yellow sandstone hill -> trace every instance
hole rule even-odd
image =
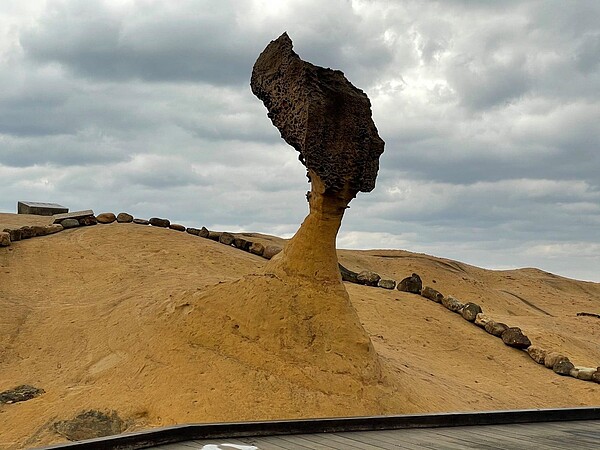
[[[304,303],[321,304],[326,291],[283,286],[275,276],[270,281],[262,274],[266,259],[209,240],[163,228],[117,223],[63,231],[57,234],[21,241],[0,250],[0,392],[26,383],[45,390],[40,397],[13,404],[0,404],[0,448],[20,448],[65,441],[53,425],[86,410],[117,411],[128,431],[178,423],[506,409],[600,405],[600,384],[560,376],[534,362],[525,352],[512,348],[438,304],[416,295],[345,283],[355,315],[343,316],[330,304],[312,330],[302,324]],[[593,367],[600,365],[600,318],[576,316],[578,312],[600,313],[600,284],[575,281],[533,269],[491,271],[436,257],[397,250],[339,251],[340,262],[352,270],[370,269],[397,281],[416,271],[426,284],[445,294],[480,304],[486,314],[511,326],[520,326],[535,345],[565,353],[577,365]],[[48,218],[0,214],[0,227],[48,222]],[[278,315],[278,304],[297,301],[297,315]],[[367,341],[347,326],[351,317],[366,330]],[[277,238],[252,234],[251,240],[282,243]]]

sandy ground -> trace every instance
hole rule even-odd
[[[129,431],[178,423],[307,417],[600,405],[600,385],[559,376],[533,362],[526,353],[512,348],[437,304],[411,294],[346,284],[350,300],[380,362],[385,382],[378,386],[356,384],[361,378],[340,366],[339,377],[319,368],[311,379],[311,367],[297,368],[291,359],[280,359],[256,338],[240,336],[233,322],[220,326],[224,315],[202,304],[211,293],[222,292],[224,298],[247,285],[265,265],[264,259],[215,242],[171,230],[117,223],[73,230],[16,243],[0,250],[0,391],[28,383],[47,391],[42,396],[25,402],[0,406],[0,448],[22,448],[63,441],[51,426],[54,421],[68,419],[84,409],[116,410],[129,424]],[[397,281],[417,271],[426,284],[464,301],[478,302],[491,317],[522,328],[535,344],[565,352],[576,365],[595,367],[600,364],[600,319],[576,316],[577,311],[600,313],[600,284],[575,281],[533,269],[490,271],[431,256],[391,250],[353,251],[339,251],[340,262],[352,270],[368,268]],[[32,218],[0,213],[1,229]],[[243,318],[244,314],[233,298],[231,305],[220,306]],[[352,355],[353,350],[338,349],[342,355]],[[266,241],[282,242],[276,238],[261,236]],[[329,317],[334,330],[336,316]],[[33,218],[47,224],[48,218]],[[204,334],[194,331],[205,326]]]

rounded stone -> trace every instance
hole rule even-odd
[[[452,296],[442,297],[442,305],[452,312],[460,313],[460,312],[464,307],[465,305],[461,302]]]
[[[149,225],[150,223],[147,219],[134,218],[132,222],[132,223],[140,225]]]
[[[264,251],[264,247],[263,244],[257,242],[253,242],[250,247],[249,249],[250,253],[260,256],[262,256]]]
[[[186,227],[182,225],[178,224],[176,224],[170,223],[168,227],[173,230],[177,231],[184,232],[186,231]]]
[[[165,219],[154,217],[149,220],[150,225],[158,227],[166,228],[169,227],[170,223],[169,219]]]
[[[575,378],[586,381],[591,381],[596,370],[595,368],[579,367],[575,367],[571,372],[571,376],[574,376]],[[577,372],[573,375],[573,371]]]
[[[568,357],[560,353],[556,352],[550,352],[546,354],[544,362],[545,367],[552,369],[556,363],[563,360],[567,360],[568,362],[569,358]]]
[[[190,227],[186,228],[186,232],[189,234],[193,235],[198,236],[200,232],[200,229],[194,228],[188,228]]]
[[[219,242],[225,245],[232,245],[235,239],[235,238],[232,234],[227,232],[223,232],[219,237]]]
[[[502,333],[501,338],[506,345],[512,347],[520,349],[527,349],[531,344],[531,342],[527,336],[523,334],[522,330],[517,327],[510,327]]]
[[[442,303],[442,301],[444,297],[440,292],[428,286],[426,286],[422,288],[421,292],[421,296],[437,303]]]
[[[263,253],[263,257],[267,259],[271,259],[282,251],[282,247],[276,245],[270,244],[272,245],[266,245]]]
[[[96,216],[98,223],[103,224],[108,224],[112,223],[116,221],[116,217],[114,213],[108,212],[104,213],[102,213]]]
[[[404,292],[407,292],[417,294],[421,294],[422,285],[422,281],[419,275],[414,272],[410,277],[406,277],[397,284],[397,290]]]
[[[571,370],[574,369],[574,365],[567,359],[563,359],[554,364],[552,368],[554,372],[560,375],[566,376],[570,375]]]
[[[377,273],[368,270],[364,270],[357,274],[357,279],[358,283],[363,285],[370,286],[376,286],[381,278]]]
[[[0,232],[0,247],[6,247],[11,245],[10,234],[7,232]]]
[[[505,324],[500,322],[496,322],[492,320],[484,327],[485,331],[492,335],[497,337],[501,337],[502,333],[508,329],[509,327]]]
[[[9,233],[11,243],[12,242],[20,241],[21,239],[21,234],[22,234],[20,229],[9,229],[7,228],[2,231]]]
[[[483,313],[480,313],[476,315],[476,317],[474,323],[481,328],[485,328],[485,325],[491,321],[492,319],[488,316]]]
[[[51,224],[45,226],[46,230],[46,235],[48,235],[56,233],[61,231],[65,228],[60,224]]]
[[[208,229],[204,227],[202,227],[199,232],[198,236],[204,238],[208,238],[208,237],[210,233]]]
[[[234,241],[234,246],[240,250],[249,251],[252,244],[252,242],[242,238],[235,238]]]
[[[66,229],[78,227],[81,225],[77,219],[67,218],[69,219],[64,219],[60,224]]]
[[[42,226],[36,225],[37,226],[32,226],[33,234],[35,236],[46,236],[47,234],[46,226]]]
[[[97,225],[98,223],[97,218],[94,216],[88,216],[78,219],[81,226],[88,226]]]
[[[483,312],[480,306],[474,303],[470,302],[469,302],[464,305],[464,306],[461,311],[461,314],[464,319],[470,322],[474,322],[478,314],[482,313]]]
[[[214,241],[219,242],[220,237],[222,233],[221,232],[213,231],[209,231],[207,238]]]
[[[540,364],[544,364],[547,351],[537,346],[533,345],[532,345],[527,348],[527,351],[529,355],[536,363]]]
[[[380,279],[378,283],[378,287],[385,289],[392,290],[396,287],[396,283],[395,280],[384,279]]]
[[[125,212],[122,212],[117,215],[116,219],[118,223],[129,223],[133,222],[133,216]]]
[[[27,239],[34,237],[35,237],[35,232],[33,228],[29,226],[24,226],[20,228],[21,232],[21,238],[22,240]],[[78,219],[74,219],[72,220],[76,220]]]

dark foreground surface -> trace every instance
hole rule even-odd
[[[600,449],[600,421],[576,421],[574,422],[552,422],[540,423],[416,429],[385,430],[371,431],[309,434],[230,439],[196,440],[154,447],[158,449],[179,450],[202,449],[206,450],[255,449],[261,450],[350,449],[494,449]]]
[[[487,412],[343,418],[183,425],[53,446],[46,448],[101,449],[122,449],[155,448],[174,450],[187,450],[191,448],[209,450],[353,449],[481,449],[600,449],[600,407],[558,409],[495,411]]]

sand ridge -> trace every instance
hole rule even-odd
[[[309,368],[298,370],[293,361],[271,359],[272,348],[252,344],[256,336],[236,337],[234,319],[244,319],[244,311],[234,311],[235,304],[221,305],[220,317],[231,316],[230,324],[220,322],[214,329],[235,339],[224,343],[216,333],[210,343],[197,333],[198,325],[214,320],[214,311],[202,310],[203,298],[211,291],[236,293],[248,278],[260,276],[266,260],[215,242],[166,229],[115,223],[66,231],[13,244],[0,253],[0,391],[28,382],[47,391],[42,396],[22,403],[0,406],[0,448],[17,448],[61,441],[50,425],[89,408],[115,410],[128,421],[130,430],[178,423],[370,414],[379,411],[395,413],[600,405],[600,385],[559,376],[532,362],[526,353],[511,348],[437,304],[411,294],[346,284],[349,298],[381,364],[383,383],[360,383],[357,377]],[[368,268],[395,279],[419,272],[425,283],[464,301],[477,301],[490,316],[523,328],[535,344],[559,348],[578,365],[596,366],[600,360],[600,319],[575,316],[578,311],[600,311],[600,284],[574,281],[532,269],[494,272],[431,256],[389,250],[339,251],[340,262],[352,270]],[[311,369],[316,377],[326,376],[330,387],[322,390],[322,382],[311,384]],[[242,356],[235,357],[232,346],[238,344]],[[326,320],[335,324],[334,313]],[[9,222],[3,214],[0,223]]]

